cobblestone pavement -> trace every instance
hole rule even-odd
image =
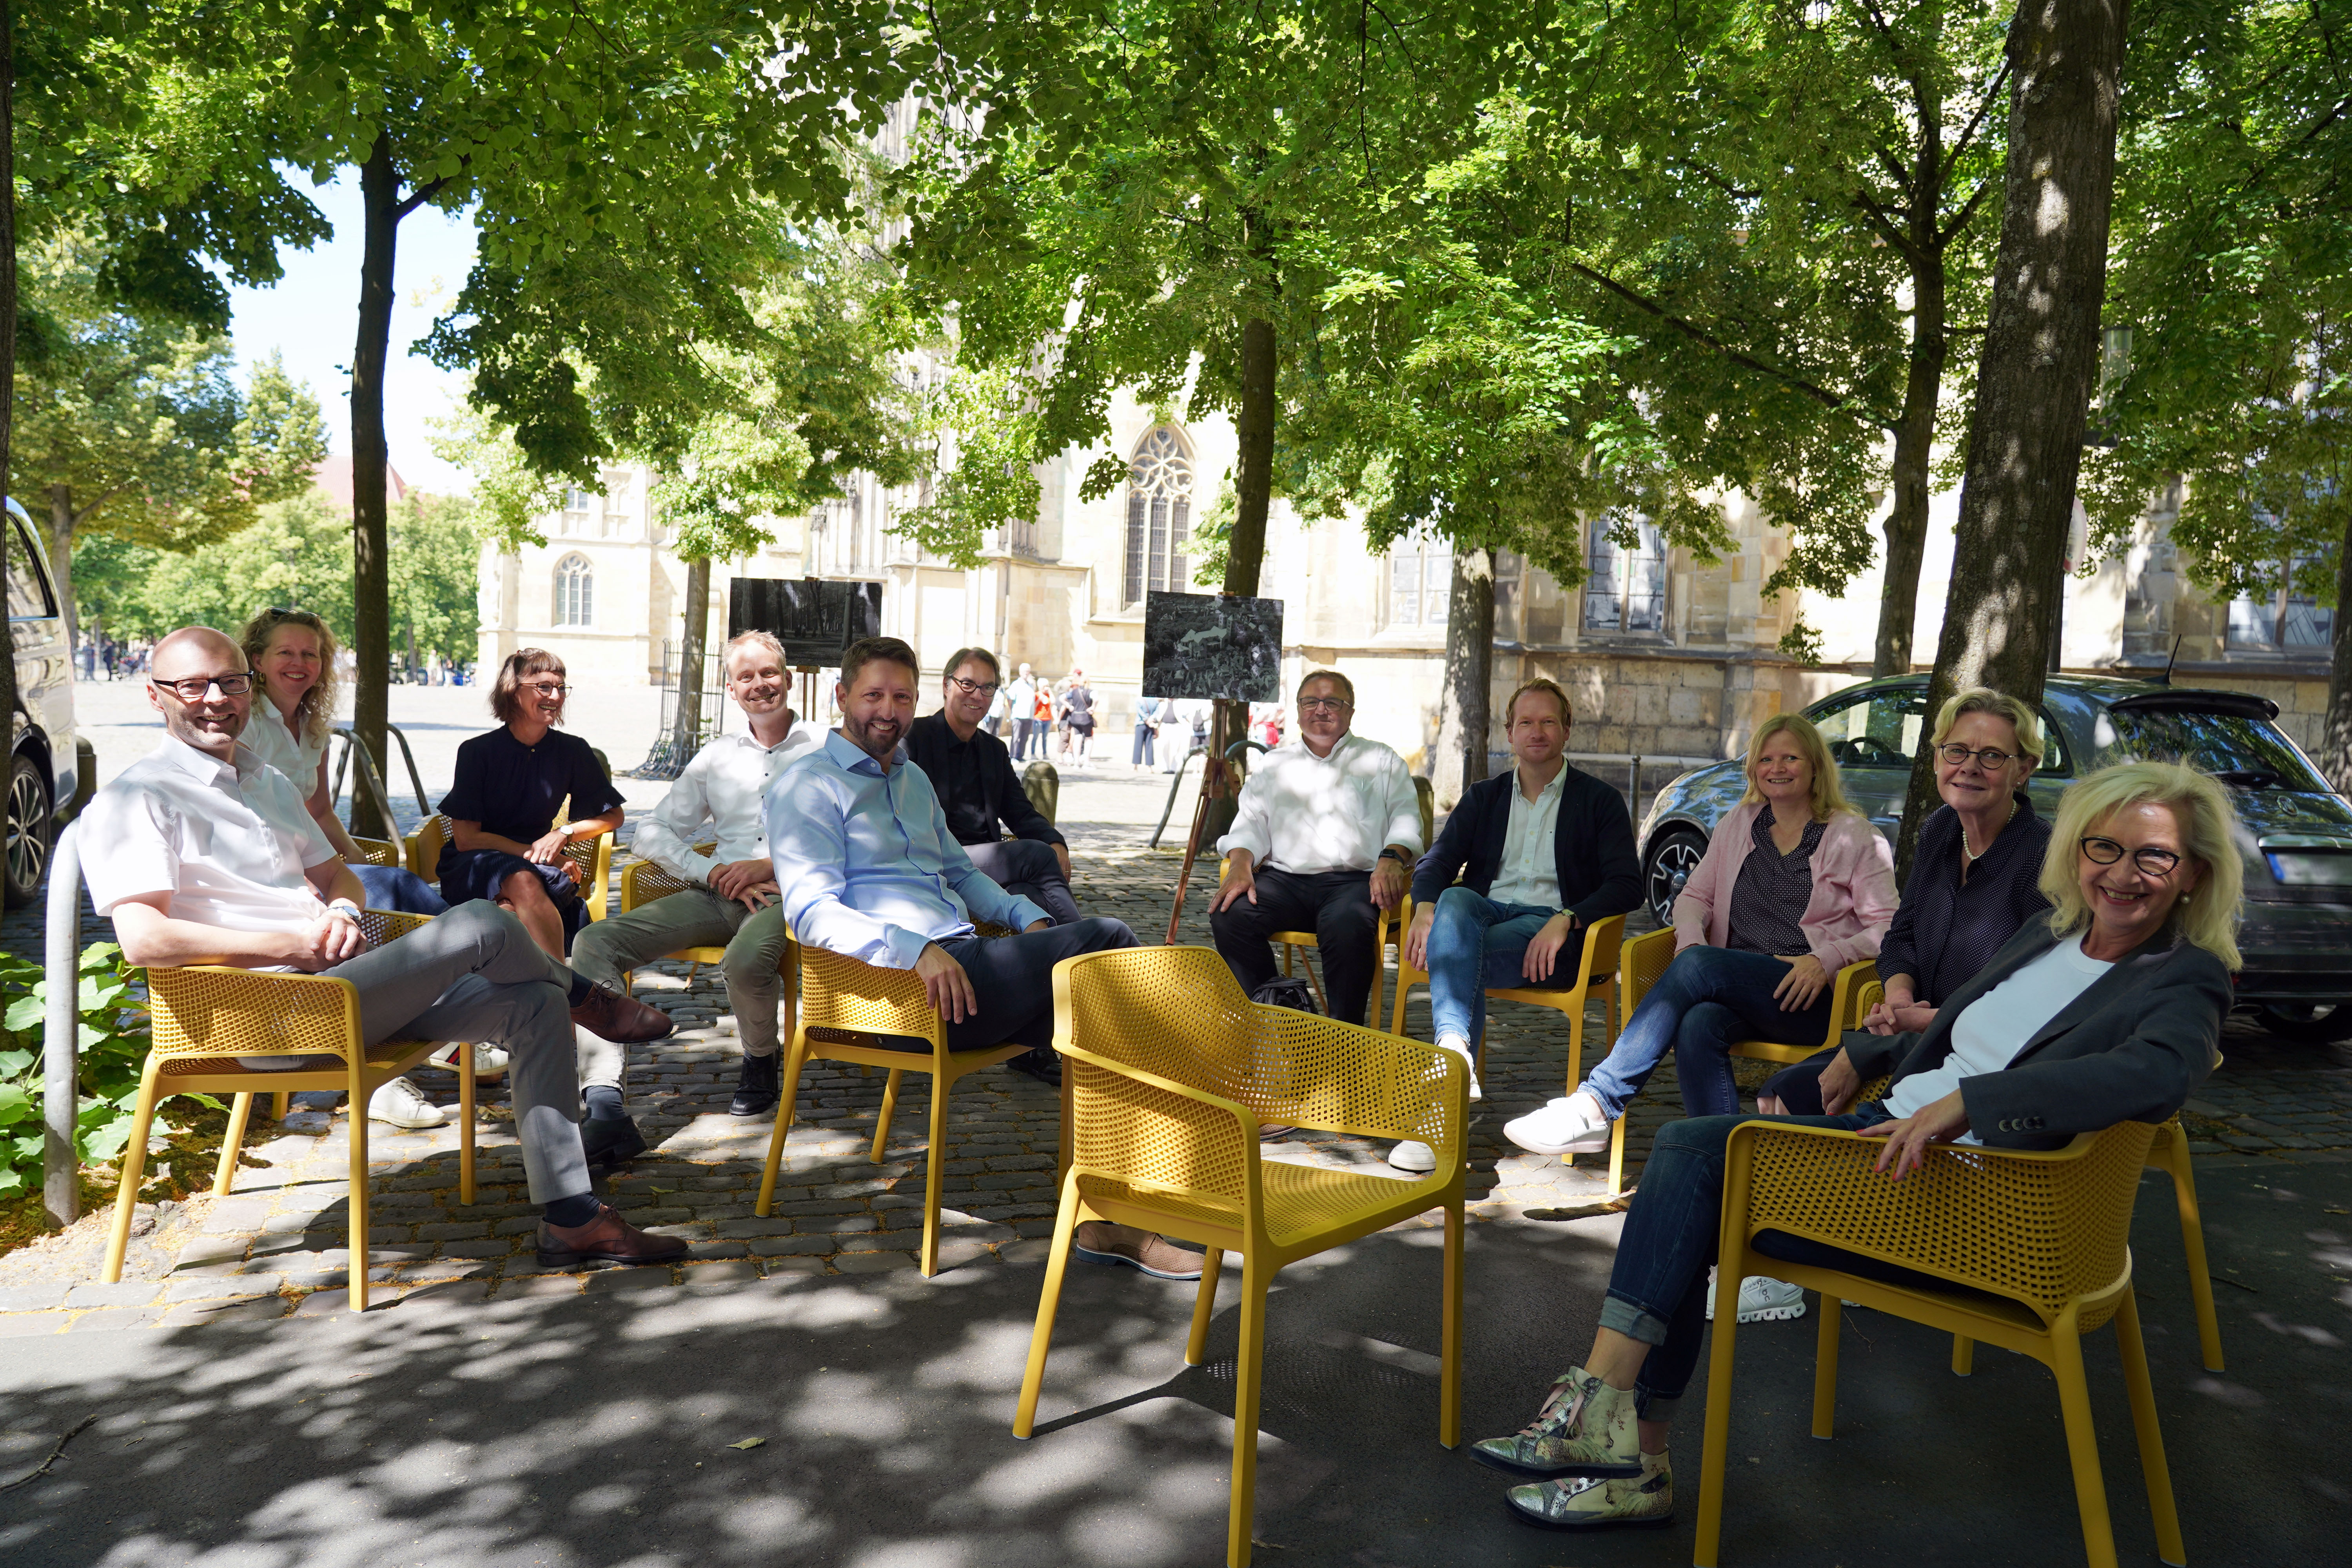
[[[527,1202],[503,1089],[486,1084],[478,1121],[479,1189],[473,1206],[457,1204],[456,1128],[411,1132],[372,1125],[369,1268],[376,1299],[388,1303],[414,1290],[497,1296],[720,1283],[791,1271],[844,1273],[912,1268],[920,1234],[929,1077],[908,1077],[881,1163],[866,1159],[884,1079],[854,1068],[815,1063],[805,1074],[772,1215],[752,1213],[772,1122],[727,1115],[738,1054],[719,975],[663,963],[639,974],[639,992],[678,1021],[676,1037],[632,1051],[630,1108],[654,1147],[599,1189],[635,1223],[689,1240],[688,1259],[673,1268],[588,1273],[541,1269],[529,1245],[537,1210]],[[105,1214],[0,1259],[0,1337],[344,1310],[348,1115],[327,1096],[304,1095],[284,1123],[251,1136],[233,1194],[142,1206],[122,1283],[99,1284]],[[1042,1248],[1052,1226],[1058,1100],[1049,1089],[1000,1067],[958,1085],[949,1124],[941,1255],[949,1266],[994,1251],[1017,1260]],[[2225,1065],[2189,1104],[2193,1147],[2213,1161],[2352,1160],[2352,1047],[2288,1046],[2233,1022]],[[1568,1026],[1555,1012],[1498,1005],[1491,1024],[1483,1102],[1474,1108],[1470,1196],[1480,1219],[1562,1218],[1600,1211],[1609,1201],[1600,1158],[1575,1166],[1522,1153],[1500,1139],[1503,1122],[1563,1090]],[[1073,827],[1078,899],[1090,912],[1120,916],[1150,942],[1165,931],[1177,858],[1147,849],[1148,829],[1121,825]],[[1386,1172],[1384,1144],[1342,1135],[1301,1132],[1265,1147],[1269,1157]],[[1671,1062],[1635,1107],[1629,1138],[1630,1183],[1657,1127],[1680,1113]],[[37,910],[0,921],[0,947],[38,953]],[[1180,940],[1206,943],[1205,903],[1195,883]],[[455,1109],[455,1077],[428,1069],[414,1079],[431,1098]],[[1407,1032],[1428,1038],[1426,996],[1416,992]],[[1588,1064],[1603,1037],[1597,1001],[1586,1029]],[[88,919],[85,940],[108,938],[107,922]]]

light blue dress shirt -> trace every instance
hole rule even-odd
[[[929,777],[900,755],[887,773],[876,761],[834,730],[819,746],[798,756],[771,785],[765,805],[769,846],[786,921],[800,942],[881,967],[912,969],[929,942],[973,934],[974,917],[1021,931],[1051,916],[1034,902],[1011,895],[979,869],[949,831]]]

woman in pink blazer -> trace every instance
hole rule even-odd
[[[1635,1011],[1610,1054],[1572,1094],[1506,1125],[1506,1136],[1528,1152],[1553,1155],[1605,1148],[1610,1127],[1673,1049],[1687,1115],[1733,1114],[1739,1109],[1729,1054],[1732,1044],[1751,1038],[1792,1044],[1820,1043],[1827,1032],[1834,974],[1846,964],[1874,957],[1897,904],[1890,847],[1870,822],[1844,800],[1838,773],[1816,728],[1801,715],[1784,713],[1762,724],[1748,750],[1745,801],[1723,820],[1674,907],[1678,955]]]

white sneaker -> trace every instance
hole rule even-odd
[[[1429,1173],[1436,1168],[1436,1159],[1433,1149],[1424,1142],[1404,1141],[1394,1145],[1388,1155],[1388,1163],[1397,1170],[1414,1174]]]
[[[1439,1048],[1452,1051],[1464,1059],[1469,1077],[1468,1098],[1471,1102],[1482,1101],[1483,1092],[1476,1065],[1476,1059],[1466,1040],[1454,1036],[1441,1036],[1436,1043]]]
[[[447,1121],[445,1110],[426,1100],[406,1078],[396,1078],[383,1085],[370,1099],[367,1113],[370,1119],[410,1131],[441,1126]]]
[[[1546,1106],[1505,1124],[1504,1136],[1528,1152],[1546,1155],[1595,1152],[1609,1147],[1612,1125],[1581,1093],[1551,1100]]]
[[[1800,1286],[1767,1277],[1749,1276],[1742,1281],[1738,1319],[1740,1324],[1766,1321],[1789,1321],[1802,1317],[1807,1310]],[[1706,1318],[1711,1321],[1715,1317],[1716,1285],[1710,1279]]]
[[[501,1077],[509,1070],[509,1053],[502,1048],[481,1043],[472,1044],[475,1078],[479,1081]],[[459,1071],[461,1045],[454,1042],[442,1047],[428,1057],[426,1064],[455,1073]]]

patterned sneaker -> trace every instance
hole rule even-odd
[[[1548,1481],[1511,1488],[1507,1498],[1517,1518],[1544,1528],[1565,1530],[1669,1525],[1675,1517],[1672,1481],[1666,1453],[1640,1455],[1640,1475],[1623,1479],[1580,1478]]]
[[[1636,1425],[1636,1399],[1633,1392],[1614,1390],[1576,1366],[1554,1383],[1537,1418],[1515,1436],[1478,1441],[1470,1447],[1473,1457],[1492,1467],[1512,1472],[1548,1476],[1576,1474],[1607,1477],[1633,1477],[1641,1472]]]

